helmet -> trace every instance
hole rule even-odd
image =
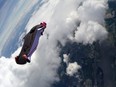
[[[46,22],[41,22],[40,25],[43,25],[41,26],[46,28],[46,24],[47,26]]]

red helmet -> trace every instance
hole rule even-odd
[[[47,26],[46,22],[42,22],[39,24],[46,28],[46,24]]]

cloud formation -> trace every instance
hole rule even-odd
[[[82,67],[78,65],[77,62],[73,62],[75,63],[69,63],[67,68],[66,69],[66,73],[70,76],[72,76],[78,72],[78,70]]]
[[[82,5],[78,8],[77,12],[78,16],[78,20],[80,21],[80,25],[77,28],[75,32],[75,34],[73,38],[71,39],[77,42],[78,43],[88,44],[88,43],[92,44],[95,41],[99,41],[97,40],[101,41],[107,38],[107,35],[108,33],[105,28],[104,20],[105,12],[107,8],[107,0],[87,0],[83,1]]]
[[[72,76],[77,73],[78,73],[78,70],[81,69],[81,66],[76,63],[78,62],[70,63],[69,60],[69,55],[65,54],[63,54],[63,59],[64,57],[63,61],[67,64],[66,73],[67,75]]]
[[[74,40],[79,43],[88,44],[88,43],[92,44],[94,42],[99,40],[100,41],[105,40],[107,37],[107,32],[103,26],[96,22],[90,21],[86,22],[88,23],[81,23],[79,27],[77,27],[77,31],[75,31],[75,35]]]
[[[64,57],[63,62],[65,62],[67,65],[69,62],[69,56],[67,54],[63,54],[63,59]]]

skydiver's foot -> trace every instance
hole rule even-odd
[[[16,63],[18,60],[18,56],[16,56],[15,59]]]
[[[15,61],[18,65],[19,63],[18,64],[19,61],[19,56],[17,56],[15,57]]]
[[[29,59],[25,60],[29,63],[30,63],[30,60]]]
[[[25,53],[22,57],[28,62],[30,63],[30,60],[28,58],[26,54]]]

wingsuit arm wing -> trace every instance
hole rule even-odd
[[[27,37],[29,33],[33,33],[36,29],[43,27],[39,24],[39,25],[34,26],[29,32],[23,39],[25,40],[26,36]]]
[[[29,33],[32,33],[37,29],[41,27],[41,25],[37,25],[35,26],[31,29]]]

